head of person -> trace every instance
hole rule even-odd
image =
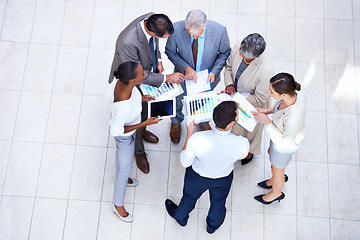
[[[187,15],[185,21],[185,25],[190,35],[191,35],[196,39],[203,33],[205,29],[208,22],[207,19],[206,15],[203,11],[199,10],[191,10]]]
[[[253,59],[258,57],[264,52],[266,47],[266,43],[264,39],[260,34],[256,33],[252,33],[245,37],[242,41],[240,45],[240,49],[239,51],[241,56],[248,59]]]
[[[236,102],[232,101],[223,101],[218,105],[214,108],[213,115],[213,119],[215,124],[217,128],[224,130],[230,130],[230,128],[234,126],[238,120],[238,111],[237,107]]]
[[[284,97],[288,95],[293,96],[297,93],[295,92],[301,90],[301,85],[297,82],[296,82],[294,78],[291,74],[287,73],[278,73],[270,79],[269,88],[269,92],[272,97],[276,100],[280,100]]]
[[[144,73],[142,65],[140,63],[136,62],[127,61],[119,65],[118,69],[114,73],[115,78],[119,80],[121,82],[126,85],[132,84],[134,85],[138,85],[142,83],[144,79]]]
[[[166,15],[162,14],[153,14],[147,19],[145,23],[146,27],[151,33],[150,35],[153,37],[160,38],[166,38],[170,36],[170,35],[174,33],[174,30],[173,25],[171,21]]]

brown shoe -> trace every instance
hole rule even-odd
[[[174,122],[171,122],[170,135],[171,139],[173,143],[178,143],[180,142],[181,132],[181,125],[173,123]]]
[[[212,130],[212,129],[209,123],[208,123],[204,125],[200,125],[201,130],[204,131]]]
[[[145,130],[142,134],[142,138],[146,141],[150,143],[157,143],[159,140],[157,136],[149,131]]]
[[[147,173],[149,173],[149,164],[145,153],[143,154],[137,154],[135,153],[136,162],[137,166],[142,172],[146,174]]]

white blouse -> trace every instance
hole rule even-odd
[[[120,101],[112,103],[112,114],[110,122],[110,131],[111,135],[116,136],[129,136],[133,134],[136,130],[130,132],[124,133],[124,126],[128,126],[137,124],[141,122],[142,98],[140,93],[136,86],[132,90],[131,97],[127,100]]]

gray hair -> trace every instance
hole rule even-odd
[[[258,57],[264,52],[266,45],[266,43],[264,39],[261,35],[257,33],[252,33],[254,34],[250,34],[243,39],[240,45],[240,52],[244,57],[249,58],[254,58]]]
[[[191,10],[187,15],[185,20],[185,24],[187,29],[193,32],[197,32],[201,29],[205,29],[207,23],[207,19],[206,15],[203,11],[199,10]]]

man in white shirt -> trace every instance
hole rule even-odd
[[[205,131],[194,133],[195,126],[193,122],[187,126],[187,137],[180,156],[181,163],[183,167],[187,168],[184,179],[183,196],[178,206],[169,199],[165,201],[166,211],[172,217],[182,226],[186,225],[189,217],[189,213],[193,210],[197,201],[206,190],[209,190],[210,198],[210,207],[206,221],[207,223],[207,232],[212,234],[221,226],[224,221],[226,213],[225,203],[232,184],[234,163],[248,155],[249,143],[247,139],[241,136],[233,135],[230,131],[237,121],[239,111],[235,102],[231,101],[224,101],[214,108],[213,117],[216,128],[211,131]]]

